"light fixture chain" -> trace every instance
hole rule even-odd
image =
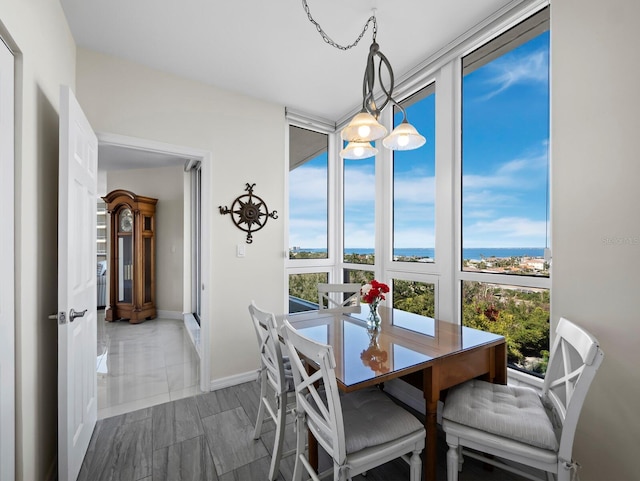
[[[373,40],[375,43],[377,32],[377,23],[375,15],[370,16],[356,40],[352,43],[346,46],[341,45],[337,43],[329,37],[319,24],[312,16],[306,0],[302,0],[303,7],[307,15],[309,20],[316,28],[326,43],[340,50],[348,50],[356,46],[362,38],[368,29],[370,23],[373,23]]]

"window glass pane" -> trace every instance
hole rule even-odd
[[[328,283],[328,273],[323,272],[321,273],[313,273],[293,274],[289,275],[289,313],[318,309],[318,294],[317,283]]]
[[[374,274],[372,271],[368,271],[352,269],[344,269],[344,283],[359,283],[363,285],[369,282],[374,279]]]
[[[344,262],[374,265],[375,232],[375,156],[363,160],[343,159],[344,164],[344,251],[343,256]]]
[[[393,152],[393,261],[433,262],[435,255],[435,107],[435,87],[433,83],[401,104],[406,109],[407,119],[427,141],[422,147],[414,150]],[[400,124],[403,119],[402,112],[396,107],[394,117],[394,127]]]
[[[549,33],[544,24],[538,22],[535,27],[518,36],[509,31],[487,45],[477,50],[484,55],[472,53],[463,59],[462,104],[462,242],[463,270],[468,271],[549,276],[549,267],[544,261],[544,248],[548,247],[549,229],[549,164],[548,151],[549,129]]]
[[[393,307],[405,311],[433,318],[435,318],[435,285],[431,283],[394,279],[392,287],[393,293]]]
[[[118,237],[118,302],[132,303],[133,273],[133,235],[123,235]]]
[[[549,313],[550,299],[549,290],[543,289],[484,283],[469,281],[462,281],[462,321],[464,326],[492,332],[504,336],[507,344],[507,362],[510,367],[541,375],[545,373],[549,355]]]
[[[328,143],[328,135],[296,127],[290,126],[289,220],[289,259],[328,258],[328,159],[327,155]]]

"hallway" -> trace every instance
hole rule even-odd
[[[131,324],[127,321],[104,322],[104,310],[98,311],[97,348],[98,420],[142,409],[183,398],[200,394],[199,360],[182,320],[158,318],[138,324]]]

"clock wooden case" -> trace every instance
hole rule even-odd
[[[137,195],[130,191],[119,189],[111,192],[103,198],[110,217],[110,258],[108,271],[110,276],[109,306],[105,309],[105,317],[107,321],[127,319],[134,324],[155,318],[157,314],[155,296],[155,212],[157,199]]]

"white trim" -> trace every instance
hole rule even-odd
[[[210,390],[213,391],[257,380],[259,372],[256,370],[230,376],[223,378],[212,380],[210,384]]]
[[[0,380],[2,388],[0,390],[0,430],[2,434],[0,441],[0,479],[15,479],[15,309],[15,207],[14,203],[15,161],[14,139],[15,131],[14,119],[15,111],[14,70],[14,58],[9,48],[4,48],[5,42],[0,38],[0,110],[0,217],[4,228],[0,230],[0,271],[3,275],[0,279],[0,331],[2,335],[0,341]]]
[[[285,116],[287,120],[291,125],[295,125],[303,128],[320,131],[320,132],[329,134],[336,131],[336,123],[334,122],[320,117],[314,116],[288,108],[285,108]]]
[[[96,133],[99,145],[107,145],[174,155],[201,161],[201,188],[202,192],[201,205],[201,216],[202,238],[211,241],[210,233],[211,201],[210,203],[212,185],[213,161],[212,153],[208,151],[170,144],[151,140],[104,132]],[[200,356],[200,389],[205,392],[209,390],[211,366],[210,352],[211,326],[208,296],[203,294],[202,298],[201,315],[200,348],[198,352]],[[201,262],[202,268],[202,290],[213,284],[212,280],[213,272],[209,247],[203,245]],[[191,242],[184,242],[184,248],[190,250]],[[184,269],[184,276],[190,276],[190,269]],[[187,285],[184,278],[183,285]],[[178,318],[182,320],[182,315]]]

